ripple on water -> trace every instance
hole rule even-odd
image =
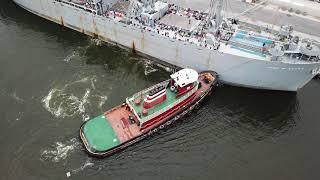
[[[80,114],[85,112],[85,107],[83,106],[87,103],[88,97],[90,93],[90,89],[86,89],[86,91],[83,97],[81,98],[75,96],[75,95],[67,93],[60,89],[52,88],[49,93],[42,101],[44,104],[45,109],[55,116],[56,117],[60,117],[64,118],[65,117],[69,117],[73,116],[78,113]]]
[[[79,52],[75,50],[71,52],[72,53],[68,55],[62,60],[65,62],[69,62],[75,57],[79,55]]]
[[[80,173],[78,172],[82,171],[88,167],[93,167],[94,165],[94,163],[93,163],[91,158],[87,158],[87,160],[83,163],[84,164],[79,167],[80,168],[72,169],[71,172],[73,174]]]
[[[91,38],[90,41],[90,45],[102,46],[103,45],[103,41],[99,39],[95,38]]]
[[[155,64],[150,61],[146,60],[144,61],[144,65],[145,69],[144,67],[144,73],[146,76],[150,74],[151,73],[155,72],[159,69],[157,69],[152,66]]]
[[[97,90],[95,84],[97,81],[96,77],[86,77],[76,81],[72,82],[66,85],[61,88],[56,87],[50,90],[47,96],[42,99],[43,107],[49,112],[56,117],[59,118],[71,117],[77,115],[82,115],[84,120],[86,120],[88,116],[85,112],[86,112],[86,106],[93,103],[97,103],[96,107],[97,106],[100,108],[105,104],[108,98],[106,95],[104,95]]]
[[[54,162],[56,163],[66,159],[75,149],[80,149],[81,147],[81,143],[75,138],[73,138],[65,142],[55,142],[51,147],[46,149],[41,152],[41,160],[44,161],[49,161]]]

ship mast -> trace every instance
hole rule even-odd
[[[209,11],[208,15],[208,19],[207,24],[209,25],[214,21],[216,23],[212,24],[214,29],[217,30],[220,25],[222,21],[222,12],[223,4],[223,0],[210,0]]]
[[[135,8],[134,8],[136,1],[134,0],[129,0],[129,5],[127,11],[127,17],[129,18],[133,18],[131,17],[135,16]]]

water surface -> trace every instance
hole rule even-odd
[[[257,179],[319,179],[320,125],[320,113],[319,109],[320,95],[320,80],[314,80],[298,93],[274,92],[224,86],[217,88],[211,97],[204,102],[200,109],[168,129],[111,157],[101,160],[88,157],[81,145],[78,136],[78,129],[84,121],[100,114],[106,110],[123,102],[125,97],[144,88],[167,78],[170,73],[167,69],[155,66],[148,60],[113,46],[102,44],[98,41],[35,16],[18,7],[9,0],[1,0],[0,5],[0,165],[0,179],[67,179],[66,173],[71,172],[71,179],[206,179],[236,179],[240,180]]]

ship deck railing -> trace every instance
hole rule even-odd
[[[176,40],[184,42],[191,44],[193,44],[200,47],[212,50],[213,49],[215,49],[215,46],[211,44],[202,42],[199,38],[195,37],[187,37],[179,35],[176,36],[172,35],[171,34],[176,34],[175,33],[179,34],[178,31],[174,31],[161,29],[161,33],[158,34],[164,37],[166,37],[167,37],[173,40]],[[98,13],[96,9],[86,7],[86,6],[64,0],[56,0],[54,1],[58,2],[81,9],[94,14],[98,15]],[[151,31],[152,32],[157,34],[157,29],[140,23],[134,23],[137,25],[134,27],[137,27],[143,30]],[[116,22],[120,22],[123,19],[118,17],[114,18],[110,15],[107,13],[111,11],[108,11],[99,15],[106,18],[108,18],[118,21]],[[170,35],[169,36],[165,36],[164,33],[165,32],[169,32],[170,34]]]
[[[76,3],[64,0],[56,0],[54,1],[58,2],[72,6],[86,11],[89,12],[94,13],[92,14],[97,14],[97,10],[93,8],[90,7],[89,9],[87,6],[78,4]]]
[[[253,55],[258,55],[262,57],[267,57],[265,56],[269,55],[267,51],[267,47],[260,47],[248,44],[246,44],[232,39],[226,42],[230,45],[231,45],[231,48],[242,50],[248,53],[255,54]]]

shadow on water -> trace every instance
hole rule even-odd
[[[59,25],[37,16],[25,10],[17,5],[11,0],[2,0],[0,3],[0,21],[7,25],[16,25],[21,28],[28,29],[38,32],[44,33],[51,37],[56,37],[58,42],[65,43],[66,45],[70,44],[74,44],[76,42],[82,42],[86,40],[87,36]]]
[[[111,176],[115,176],[122,171],[118,169],[127,159],[131,159],[131,162],[136,162],[142,159],[146,163],[152,164],[155,158],[159,158],[158,167],[167,166],[168,162],[175,163],[180,163],[177,157],[183,158],[188,157],[188,161],[194,160],[195,163],[201,159],[215,159],[215,154],[219,154],[219,156],[229,156],[233,154],[240,154],[251,144],[258,142],[275,142],[278,138],[290,133],[291,130],[295,128],[299,118],[297,111],[299,107],[295,93],[256,90],[226,86],[216,88],[211,96],[207,98],[205,102],[201,104],[201,108],[194,111],[191,115],[187,116],[169,128],[129,148],[122,152],[103,160],[94,160],[95,166],[89,170],[84,173],[90,173],[92,169]],[[239,163],[238,155],[234,155],[235,163]],[[135,163],[129,164],[127,162],[125,166],[134,167]],[[112,175],[107,172],[112,170]],[[204,161],[199,164],[206,164]],[[183,162],[184,166],[187,163]],[[99,171],[103,169],[103,172]]]
[[[10,25],[16,25],[20,27],[28,30],[29,29],[33,31],[44,33],[48,36],[56,38],[58,42],[65,46],[76,44],[86,47],[80,51],[80,55],[85,57],[86,65],[102,65],[108,70],[114,70],[119,69],[132,71],[141,75],[140,77],[145,77],[146,71],[148,71],[148,65],[151,64],[150,61],[144,62],[136,62],[130,60],[139,60],[144,59],[128,51],[126,51],[116,46],[110,45],[105,43],[101,46],[92,45],[86,46],[88,42],[88,36],[78,32],[62,26],[37,16],[25,10],[17,5],[11,0],[4,0],[0,2],[0,21],[5,24]],[[148,78],[150,80],[157,78],[152,72]],[[160,72],[165,74],[164,70]],[[150,65],[151,69],[153,65]]]
[[[84,51],[82,55],[86,57],[86,64],[91,65],[103,65],[104,69],[109,72],[126,72],[127,76],[133,75],[137,76],[142,79],[153,82],[157,82],[163,79],[168,77],[168,72],[163,69],[162,67],[158,67],[158,65],[147,59],[145,59],[140,56],[134,54],[128,50],[124,50],[116,46],[110,45],[104,43],[103,46],[90,46]],[[158,73],[151,73],[156,71]]]
[[[208,102],[208,108],[213,117],[219,121],[225,121],[225,126],[235,130],[240,133],[245,135],[248,139],[257,140],[262,140],[268,137],[274,137],[283,135],[294,128],[300,119],[299,110],[299,103],[295,93],[276,91],[257,90],[245,88],[226,86],[222,86],[216,90],[213,97]]]

